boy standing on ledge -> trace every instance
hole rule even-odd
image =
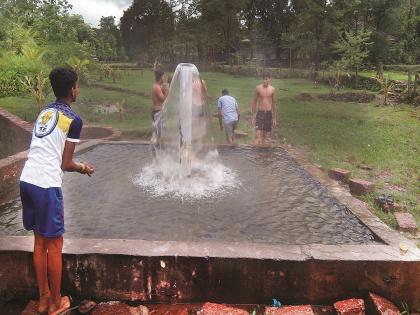
[[[68,296],[61,297],[62,257],[64,226],[64,218],[63,197],[61,189],[63,171],[76,172],[89,175],[93,174],[95,170],[93,166],[87,163],[77,163],[72,159],[76,143],[80,141],[80,135],[83,123],[80,117],[71,109],[70,104],[75,101],[79,92],[78,75],[70,68],[55,68],[49,75],[51,85],[57,100],[43,109],[35,122],[28,158],[23,169],[20,179],[20,190],[23,212],[23,222],[25,229],[34,231],[34,263],[40,298],[38,306],[38,312],[53,315],[59,314],[70,307],[71,302]]]

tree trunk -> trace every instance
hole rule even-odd
[[[408,72],[408,80],[407,84],[408,94],[408,98],[411,99],[412,99],[413,95],[412,90],[412,74],[410,70]]]
[[[357,90],[358,84],[358,67],[356,67],[355,78],[355,87]]]

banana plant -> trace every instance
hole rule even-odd
[[[38,74],[31,76],[24,76],[24,80],[21,80],[21,82],[28,92],[35,98],[38,111],[38,114],[45,103],[45,100],[48,95],[50,91],[50,87],[48,77],[42,70]]]
[[[377,80],[381,87],[381,90],[384,96],[384,100],[383,105],[388,105],[389,94],[391,90],[394,85],[394,82],[390,80],[388,76],[384,76],[381,78],[376,77],[375,79]]]

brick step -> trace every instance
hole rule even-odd
[[[390,301],[380,296],[370,292],[366,299],[367,305],[363,299],[357,299],[353,298],[336,302],[334,306],[325,306],[305,305],[274,307],[264,305],[252,304],[220,304],[208,302],[204,303],[188,304],[154,304],[131,306],[119,301],[113,301],[104,303],[100,303],[88,314],[95,315],[147,315],[151,314],[156,315],[188,315],[192,314],[201,315],[247,315],[251,314],[260,315],[333,315],[337,314],[342,315],[362,315],[367,314],[390,315],[399,314],[398,308]],[[37,308],[37,301],[30,301],[21,315],[35,315]],[[80,314],[77,310],[65,314],[68,315],[75,315]]]

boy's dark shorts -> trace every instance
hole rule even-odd
[[[20,181],[20,193],[23,211],[23,225],[26,230],[31,230],[45,237],[58,237],[64,235],[64,218],[63,195],[60,187],[46,188],[39,187],[35,185]]]
[[[256,130],[264,131],[267,132],[271,132],[272,130],[272,111],[257,111],[256,118]]]

